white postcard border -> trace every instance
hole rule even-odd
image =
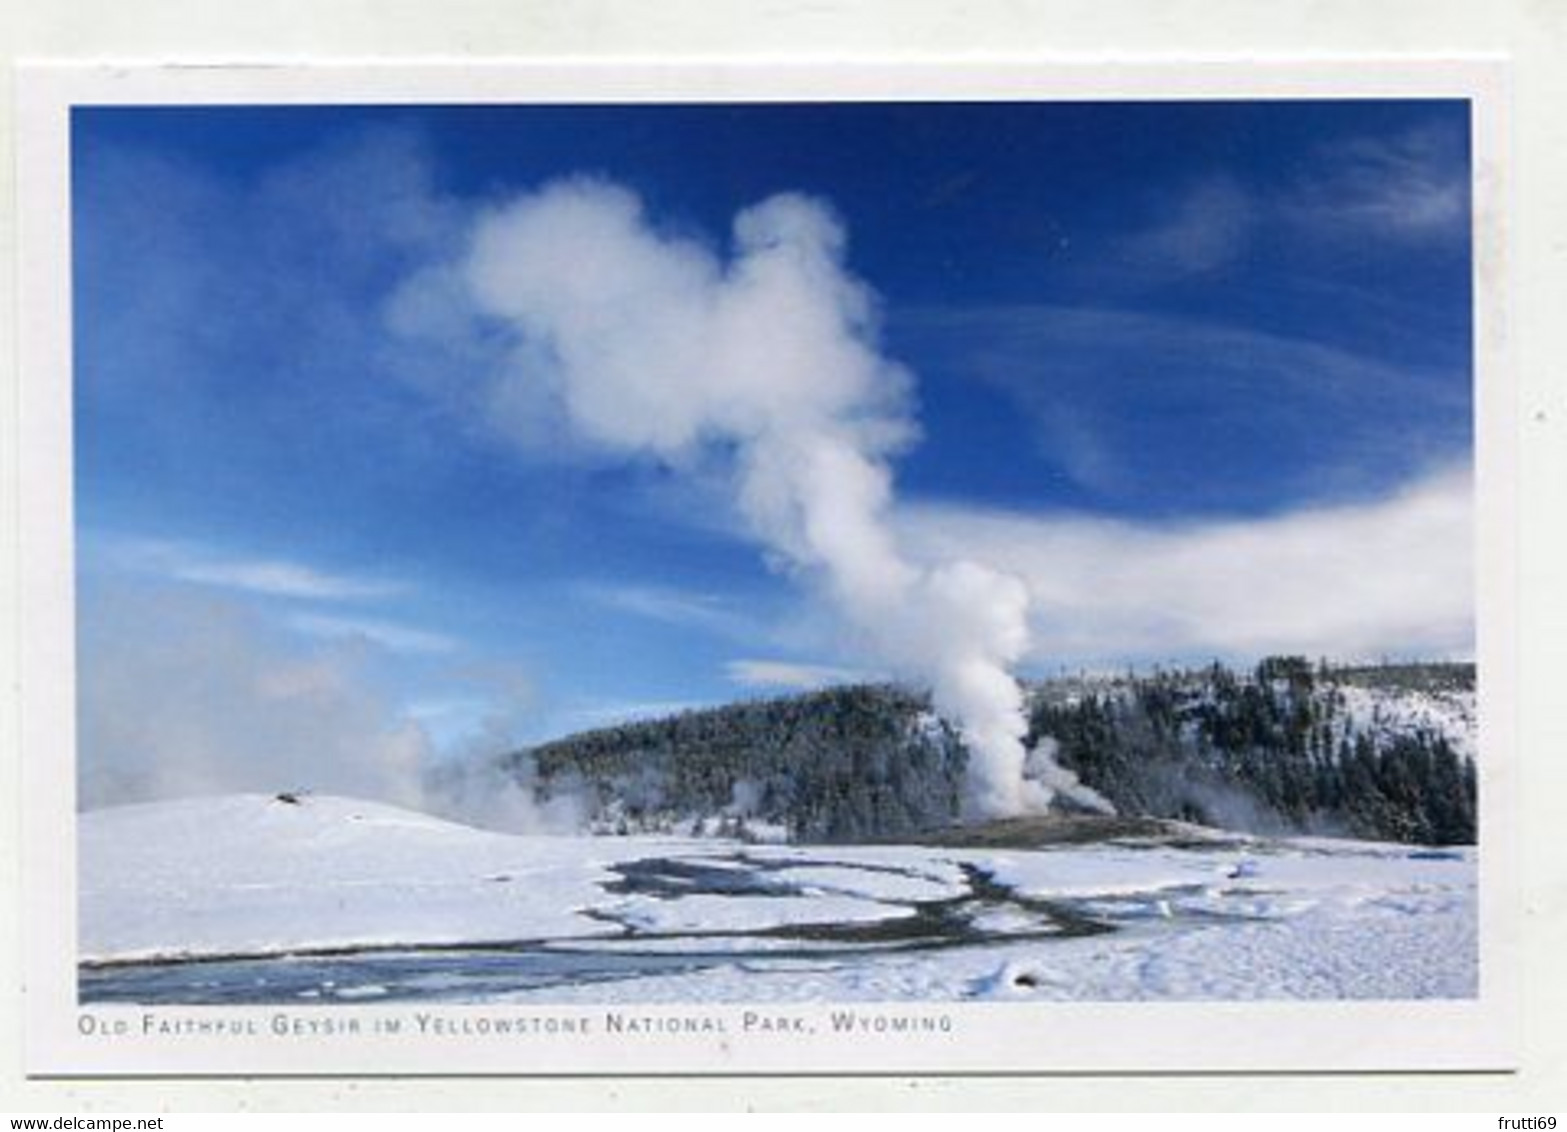
[[[630,62],[534,63],[410,61],[405,63],[31,64],[19,68],[18,180],[20,273],[21,700],[26,1066],[35,1076],[393,1074],[861,1073],[1505,1070],[1516,1064],[1520,912],[1516,814],[1516,410],[1507,304],[1510,263],[1505,67],[1498,59],[1086,59],[1079,57],[952,64]],[[859,1006],[606,1008],[462,1007],[79,1008],[76,1001],[74,620],[71,463],[69,112],[73,105],[543,102],[1310,98],[1463,97],[1474,111],[1478,661],[1481,675],[1481,979],[1477,1000],[1398,1003],[932,1003]],[[798,1019],[816,1031],[807,1037],[745,1025],[748,1017]],[[871,1029],[835,1033],[833,1013],[862,1015]],[[648,1020],[646,1030],[609,1032],[611,1013]]]

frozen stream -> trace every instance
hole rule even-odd
[[[523,837],[480,831],[376,804],[318,796],[295,806],[257,795],[100,810],[81,816],[81,996],[84,1001],[183,1004],[405,1001],[574,1003],[952,1000],[972,998],[1113,999],[1413,998],[1473,996],[1478,980],[1476,851],[1315,839],[1264,841],[1194,832],[1181,838],[1120,837],[1046,847],[754,845],[676,837]]]
[[[1111,922],[1074,911],[1070,904],[1033,900],[1006,889],[972,866],[965,866],[961,892],[937,899],[889,902],[887,918],[771,924],[746,930],[655,930],[617,916],[615,903],[590,915],[620,929],[613,934],[456,947],[348,949],[338,952],[93,964],[83,969],[79,986],[83,1003],[248,1004],[284,1001],[474,1001],[549,988],[691,974],[715,968],[783,972],[798,966],[864,961],[878,953],[909,952],[1087,935],[1116,930]],[[890,866],[807,860],[768,860],[737,852],[722,856],[640,858],[615,865],[603,887],[608,895],[676,902],[697,897],[806,901],[819,894],[814,885],[794,878],[820,874],[824,868],[868,874],[869,887],[890,876],[918,884],[931,878]]]

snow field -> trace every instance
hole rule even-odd
[[[519,837],[476,830],[377,804],[314,796],[297,805],[254,794],[101,810],[80,816],[80,958],[95,961],[530,941],[565,950],[717,955],[704,967],[607,982],[570,982],[496,997],[539,1002],[864,1001],[969,999],[1076,1000],[1467,997],[1477,993],[1476,857],[1474,849],[1424,851],[1407,846],[1325,840],[1229,842],[1203,849],[1109,843],[1008,852],[909,846],[760,846],[667,837]],[[956,927],[954,937],[902,947],[896,929],[939,907]],[[663,887],[637,889],[626,878],[651,861]],[[859,945],[858,927],[890,924],[891,936]]]

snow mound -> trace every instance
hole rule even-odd
[[[84,960],[228,955],[358,947],[395,943],[433,944],[605,933],[611,929],[578,913],[595,901],[613,855],[588,840],[512,836],[478,830],[391,806],[330,796],[240,795],[135,805],[85,812],[78,823],[81,888],[80,953]]]

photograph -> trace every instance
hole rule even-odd
[[[65,108],[70,542],[74,747],[62,769],[72,834],[70,1003],[59,1026],[105,1053],[173,1040],[480,1041],[590,1040],[598,1048],[745,1043],[873,1044],[872,1064],[1028,1065],[1064,1056],[1058,1048],[985,1053],[973,1018],[1044,1018],[1043,1010],[1324,1004],[1474,1008],[1482,997],[1481,869],[1488,766],[1510,757],[1483,728],[1477,585],[1477,112],[1460,94],[1054,97],[388,97],[73,98]]]

